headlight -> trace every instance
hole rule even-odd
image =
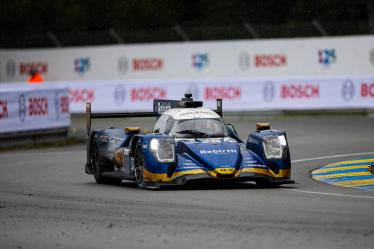
[[[174,162],[175,160],[175,147],[174,142],[173,140],[165,139],[159,139],[153,138],[150,142],[150,148],[152,153],[156,159],[160,162]]]
[[[283,149],[287,146],[287,142],[285,136],[283,135],[275,137],[267,137],[263,138],[263,146],[266,158],[269,159],[281,159],[283,155]]]

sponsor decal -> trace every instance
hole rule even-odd
[[[46,97],[30,97],[28,100],[28,114],[30,117],[35,116],[43,116],[48,115],[48,98]]]
[[[55,111],[56,119],[59,119],[60,118],[60,114],[69,113],[69,97],[67,96],[59,96],[59,94],[60,93],[56,92],[54,101],[54,105]]]
[[[114,100],[117,105],[122,105],[125,101],[126,97],[126,93],[125,86],[121,84],[120,84],[116,86],[114,93]]]
[[[104,135],[98,137],[98,141],[103,142],[114,143],[118,143],[123,139],[108,136]]]
[[[7,100],[4,100],[0,99],[0,120],[3,119],[9,118],[8,117],[8,104]]]
[[[263,91],[263,99],[267,102],[272,102],[270,101],[274,100],[275,96],[275,87],[273,83],[271,82],[267,82],[264,84]]]
[[[64,114],[65,113],[69,113],[69,97],[67,96],[61,96],[60,99],[60,113]]]
[[[306,99],[319,98],[320,94],[320,88],[318,84],[292,84],[290,85],[281,85],[281,98],[284,99]]]
[[[343,83],[341,91],[342,91],[342,96],[345,101],[349,101],[354,97],[355,93],[355,88],[354,84],[352,80],[346,79]]]
[[[74,71],[80,75],[82,75],[89,71],[91,67],[90,57],[82,57],[80,58],[76,58],[74,61]]]
[[[80,103],[93,102],[95,98],[95,90],[93,89],[70,89],[69,92],[69,99],[70,103]]]
[[[329,49],[322,49],[318,50],[318,60],[319,64],[326,66],[326,67],[332,65],[330,64],[335,64],[337,60],[337,54],[335,49],[331,48]]]
[[[19,97],[19,117],[22,123],[23,121],[24,123],[24,121],[26,117],[27,110],[26,99],[24,94],[21,94]]]
[[[212,150],[200,150],[200,154],[224,154],[237,153],[237,150],[233,149],[214,149]]]
[[[237,86],[231,86],[227,87],[223,86],[218,86],[220,87],[205,87],[204,92],[204,100],[208,101],[209,100],[214,100],[218,99],[227,100],[236,100],[241,99],[242,95],[242,91],[241,87]]]
[[[10,76],[8,77],[13,78],[15,76],[16,72],[16,64],[14,60],[10,59],[10,61],[9,59],[6,65],[6,72],[7,76]]]
[[[134,72],[141,71],[159,71],[163,69],[164,67],[164,59],[162,58],[134,58],[132,61],[132,68]]]
[[[167,90],[166,88],[156,87],[141,87],[139,88],[132,88],[131,91],[131,101],[150,101],[154,99],[162,99],[167,97]]]
[[[160,114],[164,113],[164,112],[173,108],[171,103],[163,102],[158,102],[157,105],[157,113]]]
[[[239,68],[243,71],[245,71],[249,69],[250,67],[250,56],[247,52],[243,52],[239,54],[238,58],[238,62]]]
[[[370,61],[373,66],[374,66],[374,48],[372,48],[370,52]]]
[[[197,53],[192,55],[192,66],[198,70],[200,71],[207,67],[209,64],[210,63],[209,58],[209,54],[207,53]]]
[[[29,74],[31,70],[35,70],[42,74],[48,73],[48,64],[45,62],[21,62],[19,65],[19,71],[20,75],[27,75]]]
[[[367,98],[365,97],[373,98],[374,96],[374,83],[365,83],[365,82],[361,84],[361,96]]]
[[[127,57],[125,56],[121,56],[118,60],[118,71],[123,74],[127,73],[129,69],[129,61]]]
[[[259,55],[255,55],[255,67],[283,67],[287,66],[287,55],[283,54],[257,54]]]

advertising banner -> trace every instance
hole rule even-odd
[[[0,82],[25,82],[31,69],[36,69],[41,72],[46,81],[71,81],[108,80],[188,80],[225,78],[234,79],[260,77],[264,78],[295,77],[317,77],[351,75],[373,76],[374,70],[374,35],[369,35],[359,36],[286,39],[271,39],[172,43],[156,44],[125,45],[96,46],[69,48],[23,49],[0,50]]]
[[[68,87],[70,108],[71,113],[85,113],[85,102],[91,102],[93,112],[123,112],[152,111],[153,105],[153,99],[171,99],[180,100],[188,89],[192,92],[194,99],[203,101],[205,107],[216,108],[216,98],[223,99],[223,110],[230,111],[273,110],[333,109],[374,109],[374,77],[346,76],[342,77],[299,78],[254,79],[218,80],[162,81],[157,80],[149,81],[124,81],[120,80],[106,81],[66,82],[51,82],[43,83],[43,87]],[[25,88],[25,84],[13,83],[1,83],[0,89],[11,87]],[[36,90],[40,86],[35,86]]]
[[[4,133],[35,130],[59,128],[70,126],[69,93],[67,88],[38,89],[34,89],[26,87],[22,88],[6,87],[0,87],[0,133]]]

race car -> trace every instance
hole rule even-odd
[[[86,103],[87,136],[87,162],[85,166],[85,173],[93,175],[97,183],[119,183],[123,180],[135,181],[139,187],[153,189],[168,185],[182,185],[188,182],[199,181],[206,181],[213,184],[217,182],[228,181],[238,182],[253,181],[258,185],[264,187],[292,183],[290,154],[286,132],[270,129],[270,123],[256,123],[256,130],[250,133],[246,141],[241,140],[233,125],[224,123],[222,116],[222,100],[217,98],[217,110],[214,111],[203,107],[202,101],[193,101],[191,93],[186,93],[184,98],[179,101],[173,100],[154,100],[153,112],[129,113],[91,113],[91,103]],[[91,129],[91,119],[100,118],[128,118],[131,117],[155,117],[156,121],[152,132],[136,127],[113,128],[104,129]]]

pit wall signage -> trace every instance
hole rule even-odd
[[[205,107],[216,109],[216,99],[222,99],[224,111],[278,110],[329,109],[357,109],[374,108],[374,75],[365,77],[353,76],[323,78],[319,79],[311,78],[289,78],[233,80],[217,80],[161,81],[157,80],[149,81],[126,81],[122,80],[102,81],[91,81],[45,82],[42,87],[68,87],[67,93],[58,99],[60,111],[65,110],[68,102],[70,113],[85,113],[85,102],[92,102],[92,109],[96,112],[129,112],[152,111],[154,99],[166,99],[177,100],[184,96],[187,90],[191,91],[193,99],[203,101]],[[26,96],[13,100],[14,103],[23,103],[19,109],[19,115],[24,115],[25,119],[48,116],[55,112],[56,101],[45,95]],[[8,98],[0,97],[0,122],[17,114],[11,113],[11,102]],[[28,85],[21,83],[0,83],[0,90],[12,87],[22,91]],[[64,115],[64,111],[59,114]],[[37,89],[38,85],[33,87]]]
[[[37,89],[31,87],[7,88],[0,87],[0,133],[8,133],[20,131],[25,131],[61,128],[70,126],[69,92],[67,88],[56,88],[56,87]]]
[[[369,34],[364,36],[353,36],[322,38],[242,40],[231,41],[166,43],[162,44],[122,45],[99,46],[70,48],[24,49],[0,50],[0,82],[25,82],[31,70],[35,69],[42,73],[43,77],[46,81],[66,81],[125,80],[171,80],[175,79],[186,81],[193,79],[247,79],[253,77],[273,78],[294,77],[303,78],[312,76],[316,78],[324,77],[352,75],[361,76],[374,74],[374,36]]]

